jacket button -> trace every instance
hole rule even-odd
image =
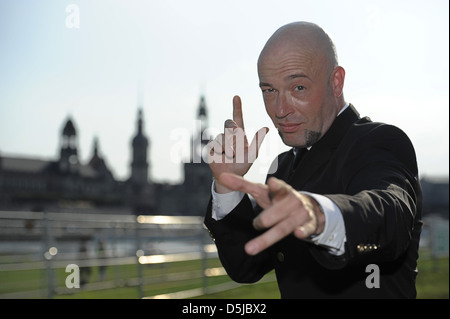
[[[283,253],[282,252],[278,252],[277,254],[277,258],[279,262],[284,262],[285,257]]]

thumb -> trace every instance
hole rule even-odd
[[[251,195],[262,208],[265,209],[271,205],[271,201],[269,197],[268,186],[264,184],[257,183],[251,182],[245,179],[241,176],[231,173],[222,173],[219,177],[219,182],[223,185],[229,189],[236,191],[240,191]]]
[[[268,179],[267,183],[269,190],[269,195],[272,200],[275,201],[279,200],[285,197],[291,189],[291,187],[287,183],[282,180],[278,179],[274,177],[272,177]]]
[[[269,128],[265,127],[264,127],[259,130],[258,130],[253,139],[249,147],[248,154],[248,161],[249,163],[253,163],[256,159],[258,156],[260,147],[263,141],[269,130]]]

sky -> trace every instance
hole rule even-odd
[[[225,120],[232,117],[232,99],[234,95],[241,95],[246,131],[250,138],[260,127],[267,126],[271,129],[263,144],[259,157],[247,175],[250,180],[263,182],[269,165],[278,153],[287,149],[280,140],[265,110],[258,82],[256,63],[260,52],[268,38],[282,25],[301,20],[317,23],[329,33],[336,45],[340,64],[346,71],[344,94],[346,100],[354,105],[362,116],[369,116],[372,120],[396,125],[405,131],[413,142],[417,154],[420,177],[449,176],[449,2],[445,0],[416,1],[388,0],[349,0],[345,1],[307,0],[248,1],[182,0],[149,1],[139,0],[0,0],[0,155],[56,160],[59,155],[61,130],[68,117],[73,118],[78,134],[78,149],[80,161],[84,164],[92,157],[94,138],[99,139],[99,151],[117,179],[124,180],[130,175],[131,139],[135,135],[138,107],[143,109],[145,133],[150,141],[149,157],[151,178],[158,182],[180,182],[183,178],[181,162],[185,159],[191,137],[197,130],[196,114],[201,95],[205,96],[211,133],[219,133]]]

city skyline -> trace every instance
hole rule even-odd
[[[81,162],[86,162],[92,154],[94,138],[98,138],[100,151],[117,179],[124,180],[130,173],[131,153],[130,142],[134,134],[138,108],[142,107],[144,116],[144,131],[150,141],[149,156],[151,175],[155,181],[178,182],[182,176],[180,163],[172,158],[174,150],[183,141],[180,132],[184,132],[188,141],[195,132],[197,110],[201,95],[205,96],[211,131],[220,132],[224,120],[231,117],[231,99],[236,94],[241,96],[246,127],[250,137],[262,126],[268,126],[271,130],[259,158],[248,175],[250,179],[263,181],[268,167],[276,155],[284,149],[265,111],[257,83],[256,60],[265,41],[281,25],[298,20],[314,21],[327,30],[335,41],[340,63],[346,70],[345,97],[364,116],[398,126],[409,135],[416,149],[421,176],[448,176],[448,3],[437,1],[426,2],[384,1],[371,2],[345,1],[341,3],[304,1],[280,1],[271,11],[264,7],[270,2],[232,2],[223,3],[208,1],[150,3],[142,1],[75,1],[65,2],[46,0],[39,5],[23,1],[0,1],[0,40],[2,44],[0,67],[4,76],[0,78],[0,156],[20,156],[50,159],[58,156],[60,131],[69,115],[77,127]],[[65,11],[71,3],[79,9],[79,28],[67,22],[74,10]],[[327,4],[328,11],[322,10],[323,3]]]

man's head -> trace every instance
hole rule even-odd
[[[305,147],[310,146],[317,142],[329,128],[340,110],[344,106],[343,89],[345,74],[344,69],[338,65],[335,47],[329,36],[317,25],[306,22],[296,22],[284,26],[277,30],[267,42],[260,55],[258,62],[258,74],[267,112],[276,126],[283,141],[287,145],[297,147]]]

